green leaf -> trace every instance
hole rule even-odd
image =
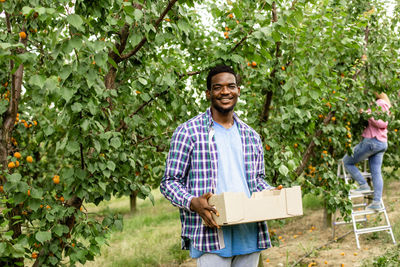
[[[54,133],[55,129],[54,131],[54,128],[50,125],[48,126],[47,127],[44,131],[45,135],[48,136],[49,136]]]
[[[77,90],[77,88],[74,89],[70,88],[62,87],[61,90],[61,96],[66,100],[64,101],[69,102],[70,100]]]
[[[287,175],[289,171],[289,169],[283,164],[279,167],[279,171],[282,175],[287,176]]]
[[[110,57],[108,57],[108,61],[114,68],[118,69],[118,66],[114,60]]]
[[[146,85],[148,84],[147,80],[143,78],[139,77],[141,78],[138,78],[138,80],[141,84]]]
[[[51,238],[51,232],[40,231],[38,232],[37,232],[35,236],[36,240],[43,244],[45,242],[50,240]]]
[[[140,10],[139,9],[135,9],[134,13],[133,14],[136,21],[139,21],[143,16],[143,12]]]
[[[71,107],[72,111],[76,113],[80,112],[82,109],[82,104],[77,102],[75,102]]]
[[[82,19],[79,15],[75,14],[71,14],[67,16],[67,22],[73,26],[78,30],[79,30],[83,31],[84,29],[82,25],[83,24],[83,20]]]
[[[0,101],[0,115],[2,114],[8,109],[9,103],[7,100],[3,99],[1,100]]]
[[[108,161],[107,164],[107,168],[112,171],[114,171],[116,166],[116,164],[112,161]]]
[[[82,46],[83,45],[82,40],[80,37],[76,36],[75,36],[69,41],[69,45],[74,49],[80,50],[80,49]]]
[[[22,178],[21,174],[17,173],[13,173],[13,174],[8,176],[7,179],[8,182],[13,183],[18,183],[21,179]]]
[[[79,151],[79,143],[75,141],[70,141],[69,143],[68,141],[67,150],[72,154],[76,152]]]
[[[22,9],[22,14],[26,15],[27,14],[31,14],[29,13],[33,12],[33,8],[26,6],[25,5]]]
[[[61,224],[57,224],[53,229],[52,232],[56,234],[57,236],[61,237],[64,233],[68,233],[69,230],[67,226]]]
[[[116,137],[113,137],[110,141],[111,146],[112,146],[117,149],[118,148],[121,146],[121,142],[120,138]]]

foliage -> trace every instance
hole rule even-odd
[[[242,118],[261,134],[265,146],[266,178],[272,184],[301,184],[304,192],[322,196],[330,212],[338,208],[344,213],[349,212],[350,204],[345,201],[349,187],[336,178],[336,162],[358,142],[361,131],[359,108],[368,109],[375,90],[386,90],[393,102],[389,132],[389,147],[385,159],[385,165],[397,166],[399,140],[396,136],[399,129],[397,91],[399,84],[399,43],[397,38],[399,6],[395,7],[393,16],[386,16],[384,4],[379,1],[228,1],[150,1],[112,0],[90,1],[49,0],[7,1],[1,2],[0,33],[1,100],[0,161],[3,167],[1,177],[0,262],[11,265],[23,265],[23,258],[34,258],[36,265],[58,265],[66,260],[71,264],[92,260],[106,241],[110,229],[122,229],[121,216],[111,215],[99,221],[87,216],[83,203],[97,204],[114,196],[119,197],[137,190],[139,198],[151,197],[150,189],[158,186],[162,174],[169,138],[177,125],[204,110],[209,105],[204,96],[206,71],[211,66],[222,62],[234,65],[241,77],[241,100],[237,108]],[[212,25],[203,22],[199,12],[205,9]],[[10,161],[19,166],[8,169]],[[21,158],[13,155],[20,151]]]
[[[396,247],[389,250],[384,254],[380,256],[375,258],[371,261],[366,262],[364,266],[384,267],[391,267],[398,266],[400,262],[399,246],[396,246]]]

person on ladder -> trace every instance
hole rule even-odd
[[[359,187],[352,192],[361,193],[370,191],[371,189],[367,182],[355,164],[368,158],[374,191],[373,202],[365,208],[367,209],[374,210],[378,210],[382,208],[381,204],[381,200],[383,188],[383,181],[381,171],[382,162],[384,153],[387,149],[387,133],[388,121],[384,121],[381,119],[377,120],[372,117],[368,118],[368,125],[364,130],[362,134],[363,140],[358,144],[354,148],[352,157],[346,154],[343,159],[344,166],[353,179],[357,181]],[[387,95],[383,92],[379,94],[375,91],[376,100],[376,104],[381,107],[381,111],[390,114],[389,108],[392,106]],[[371,114],[371,109],[367,109],[366,113]]]

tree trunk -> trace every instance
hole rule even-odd
[[[329,212],[326,206],[325,205],[324,212],[324,227],[327,228],[328,228],[332,227],[332,218],[333,214]]]
[[[137,197],[138,191],[136,190],[134,191],[132,191],[130,197],[130,213],[133,214],[136,212],[137,208]]]

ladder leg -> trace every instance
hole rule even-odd
[[[360,249],[359,238],[357,229],[356,220],[355,216],[352,213],[353,232],[354,231],[355,236],[356,240],[357,248]]]
[[[389,233],[391,236],[393,243],[394,244],[396,244],[395,238],[393,232],[389,219],[387,213],[385,206],[383,202],[383,200],[381,197],[381,205],[383,208],[385,219],[387,223],[387,225],[389,228]]]

